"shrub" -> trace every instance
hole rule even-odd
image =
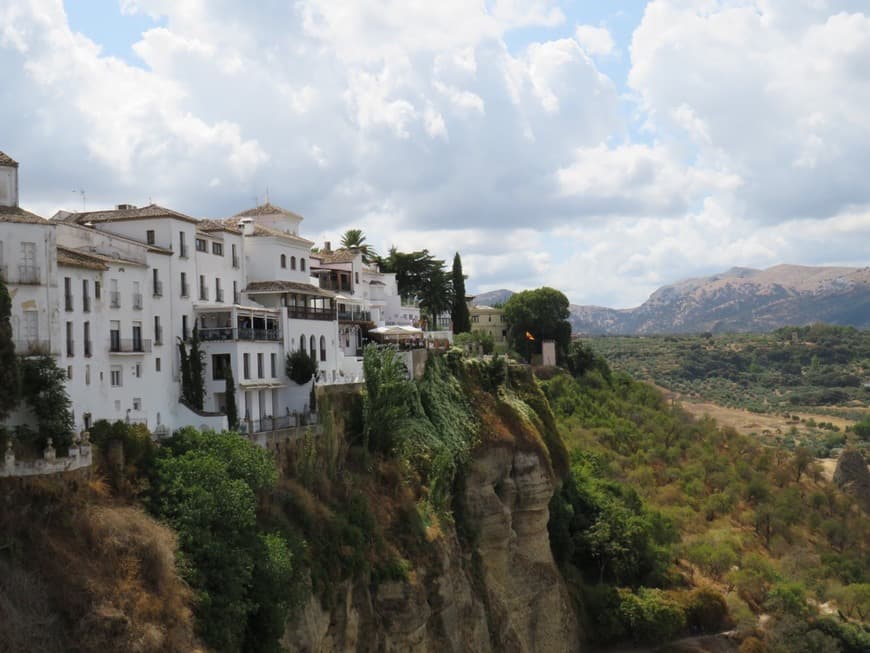
[[[637,594],[624,590],[619,591],[620,600],[619,613],[624,625],[636,642],[661,643],[674,639],[686,626],[686,619],[683,610],[679,604],[668,597],[660,590],[641,588]]]
[[[710,589],[701,588],[694,591],[689,595],[685,605],[686,623],[695,630],[706,633],[713,633],[718,632],[728,625],[730,621],[728,611],[728,607],[724,598],[720,593]]]
[[[316,375],[318,368],[318,363],[316,357],[307,353],[303,350],[299,349],[288,354],[286,358],[285,371],[286,375],[298,385],[302,385],[308,382]]]

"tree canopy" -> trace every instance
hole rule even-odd
[[[399,294],[404,298],[419,301],[420,306],[431,319],[451,309],[454,293],[450,275],[447,273],[444,260],[436,259],[427,249],[411,252],[401,252],[394,246],[387,257],[379,259],[380,269],[385,272],[395,272]]]
[[[542,340],[554,340],[556,344],[557,356],[561,361],[566,354],[571,337],[571,327],[567,319],[569,315],[569,302],[566,296],[560,291],[547,287],[519,292],[511,296],[504,306],[504,313],[509,326],[509,341],[515,350],[521,352],[531,351],[540,354]],[[529,334],[534,340],[528,339]]]
[[[361,250],[363,254],[363,260],[367,263],[377,260],[377,254],[374,248],[366,243],[366,237],[363,231],[357,228],[353,228],[345,231],[340,241],[341,247],[349,249],[352,248],[357,248]]]
[[[451,314],[453,325],[453,333],[458,333],[470,332],[470,319],[469,310],[465,294],[465,278],[463,273],[460,255],[457,251],[453,261],[452,276],[453,302]]]

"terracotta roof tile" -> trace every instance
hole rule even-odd
[[[239,218],[244,217],[251,217],[275,215],[282,215],[302,220],[305,218],[293,212],[274,205],[268,202],[264,204],[242,212],[233,217]]]
[[[0,166],[13,167],[18,167],[18,163],[4,152],[0,151]]]
[[[145,207],[118,209],[100,211],[71,213],[63,218],[64,221],[71,222],[78,224],[112,222],[158,218],[173,218],[193,223],[200,222],[195,218],[155,204],[151,204]]]
[[[229,233],[240,234],[242,233],[241,229],[237,226],[238,221],[233,219],[225,220],[202,219],[197,224],[197,229],[206,233],[218,231],[224,231]]]
[[[0,205],[0,222],[22,223],[35,224],[51,224],[48,220],[37,215],[15,206],[6,206]]]
[[[321,264],[325,265],[329,264],[348,263],[354,261],[359,254],[359,250],[342,248],[340,249],[328,252],[320,251],[316,253],[312,253],[312,258],[316,258],[320,260]]]
[[[335,293],[318,287],[311,284],[281,280],[263,281],[249,283],[244,292],[251,293],[280,292],[298,292],[325,297],[335,297]]]
[[[89,253],[83,252],[60,246],[57,246],[57,261],[58,265],[72,266],[104,271],[110,268],[103,262],[102,258]]]

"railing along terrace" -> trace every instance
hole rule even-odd
[[[276,341],[280,340],[280,333],[278,329],[244,328],[221,327],[219,328],[201,328],[197,331],[201,341],[224,341],[241,340],[254,341],[258,340],[267,341]]]
[[[146,353],[151,351],[151,341],[146,339],[110,339],[110,353]]]
[[[301,306],[287,306],[287,316],[291,319],[304,319],[315,320],[332,321],[336,319],[336,310],[333,308],[321,308]]]
[[[338,311],[337,316],[340,321],[357,321],[366,322],[371,321],[371,311]]]

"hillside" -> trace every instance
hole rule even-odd
[[[870,268],[820,267],[781,265],[762,270],[736,267],[717,275],[685,280],[656,290],[640,307],[620,310],[595,306],[572,306],[570,320],[575,333],[619,335],[670,333],[729,332],[750,332],[767,331],[789,325],[803,325],[817,322],[870,328]]]

